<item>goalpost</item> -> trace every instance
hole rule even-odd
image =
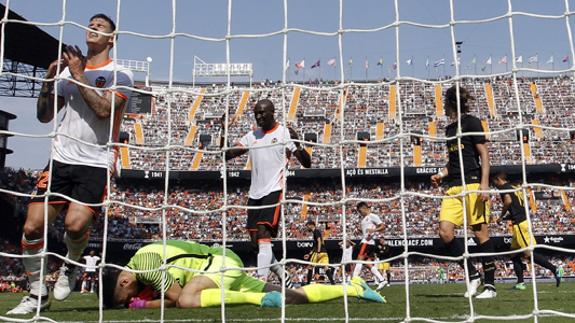
[[[146,147],[112,142],[112,132],[106,146],[110,157],[117,146],[140,150],[161,152],[165,148],[165,160],[169,162],[173,150],[180,149],[192,154],[200,152],[209,158],[219,158],[225,161],[225,151],[229,150],[230,122],[230,96],[243,91],[255,93],[270,93],[275,89],[267,88],[232,88],[232,72],[228,67],[225,91],[205,93],[197,89],[186,89],[173,86],[175,42],[175,37],[185,37],[204,41],[225,43],[226,59],[225,64],[231,65],[231,40],[246,38],[261,38],[283,35],[283,58],[277,65],[282,72],[281,99],[274,98],[280,109],[278,120],[286,123],[288,110],[287,93],[296,87],[312,91],[324,92],[337,91],[341,99],[345,97],[349,86],[374,88],[386,86],[392,90],[397,106],[397,120],[400,134],[387,138],[371,141],[369,145],[399,142],[400,190],[391,198],[372,199],[349,197],[346,190],[345,145],[359,145],[363,140],[345,140],[346,99],[342,99],[338,114],[339,140],[335,143],[317,143],[298,141],[316,147],[337,149],[337,156],[341,178],[341,199],[332,201],[330,205],[341,205],[342,240],[348,240],[349,222],[346,203],[362,201],[385,203],[398,200],[401,216],[403,252],[393,259],[400,259],[403,263],[402,273],[392,267],[393,272],[404,277],[405,300],[406,306],[403,321],[444,322],[440,319],[412,316],[410,283],[419,280],[434,280],[427,268],[410,267],[409,256],[420,256],[444,260],[459,260],[484,256],[480,253],[468,253],[468,230],[463,230],[465,253],[458,258],[415,252],[409,249],[407,225],[408,213],[406,199],[413,197],[441,200],[446,197],[407,190],[406,185],[406,156],[405,147],[413,136],[429,140],[443,140],[450,139],[436,135],[426,135],[415,133],[405,125],[402,119],[404,112],[400,88],[404,82],[419,82],[430,85],[465,84],[467,79],[488,79],[499,76],[511,77],[514,102],[518,111],[519,123],[507,129],[486,133],[491,135],[536,129],[564,132],[575,129],[536,125],[525,119],[517,77],[519,72],[566,74],[575,71],[575,66],[559,71],[549,71],[518,66],[513,21],[516,16],[526,16],[544,19],[564,20],[568,38],[570,57],[575,57],[572,31],[569,18],[575,13],[570,10],[569,0],[565,0],[565,13],[557,16],[535,14],[514,11],[511,0],[507,1],[507,12],[501,16],[475,20],[455,20],[454,0],[449,0],[450,10],[450,23],[438,25],[402,20],[400,15],[399,0],[394,0],[395,18],[393,23],[373,29],[346,29],[343,24],[344,5],[342,0],[336,0],[339,6],[338,30],[327,32],[299,29],[290,26],[288,16],[288,0],[283,0],[283,28],[273,33],[265,34],[234,34],[232,30],[232,10],[233,0],[227,0],[227,25],[225,38],[213,38],[190,34],[177,34],[175,14],[172,23],[172,32],[161,37],[170,39],[169,81],[165,93],[167,110],[167,144],[163,147]],[[459,64],[455,64],[455,76],[445,80],[427,80],[401,75],[401,64],[397,65],[394,80],[387,82],[357,83],[346,79],[343,51],[343,36],[350,33],[370,33],[386,30],[395,30],[395,59],[399,63],[401,55],[400,41],[402,25],[433,29],[450,29],[451,52],[454,63],[458,61],[457,46],[455,27],[459,25],[485,23],[499,20],[507,20],[511,47],[511,72],[486,75],[465,75],[461,73]],[[225,97],[225,127],[222,134],[225,146],[220,150],[197,149],[177,143],[172,135],[172,113],[171,104],[179,93],[197,96]],[[288,35],[295,32],[300,32],[319,37],[335,37],[338,41],[339,81],[335,86],[318,86],[287,83]],[[123,268],[106,260],[110,206],[121,205],[149,211],[161,211],[161,231],[164,244],[167,239],[167,209],[171,208],[195,214],[222,212],[221,223],[227,224],[227,211],[231,209],[248,209],[241,205],[228,204],[228,165],[222,162],[223,196],[222,206],[216,210],[193,210],[169,204],[171,163],[165,161],[164,196],[162,204],[149,208],[131,205],[111,198],[112,193],[111,179],[108,175],[107,197],[99,206],[104,207],[103,257],[98,276],[101,282],[104,267]],[[575,313],[541,309],[538,302],[537,282],[533,279],[533,311],[526,315],[489,316],[476,312],[474,298],[468,297],[469,312],[463,313],[465,322],[472,322],[482,319],[502,320],[525,319],[532,318],[536,323],[539,317],[551,315],[574,319]],[[541,188],[573,191],[575,188],[528,182],[526,169],[527,161],[525,148],[518,137],[521,155],[522,186],[519,190],[523,192],[525,208],[529,224],[529,231],[532,237],[532,215],[528,206],[528,189]],[[285,208],[282,208],[282,224],[281,239],[283,254],[280,262],[283,267],[288,263],[311,264],[305,261],[287,258],[286,244],[287,240]],[[122,0],[118,0],[116,13],[117,35],[136,33],[122,29],[120,6]],[[59,42],[62,47],[64,25],[78,23],[66,21],[64,0],[62,20],[54,25],[60,26]],[[544,249],[574,254],[572,250],[541,244],[524,250]],[[344,317],[326,318],[353,321],[348,310],[349,299],[344,298]],[[281,205],[302,204],[302,200],[287,200],[284,193],[290,189],[285,184]],[[33,320],[51,321],[49,312],[40,312],[39,308]],[[287,321],[285,306],[285,287],[282,287],[283,301],[280,316],[281,323]],[[99,322],[112,319],[105,313],[100,296],[99,307]],[[47,261],[46,256],[64,257],[48,251],[47,242],[40,256],[43,262]],[[222,247],[226,247],[229,242],[226,225],[222,225]],[[222,292],[221,321],[232,320],[226,314],[226,306]],[[0,188],[1,193],[22,197],[32,195]],[[55,120],[52,132],[41,137],[55,139],[58,121]],[[0,321],[30,321],[6,316],[0,312]],[[38,136],[1,130],[0,134],[33,137]],[[7,23],[18,23],[7,18],[8,9],[2,20],[2,34]],[[0,257],[25,258],[26,256],[0,252]],[[459,123],[456,137],[460,146],[462,136],[474,133],[463,134]],[[164,279],[167,268],[171,267],[164,256],[164,265],[161,269]],[[163,305],[160,312],[160,321],[165,321],[165,309]],[[152,95],[156,93],[139,89],[133,89],[138,92]],[[176,0],[171,0],[171,9],[176,11]],[[5,51],[3,41],[0,53],[2,59]],[[137,34],[141,37],[153,38],[158,36]],[[325,203],[306,202],[310,205],[325,205]],[[46,199],[52,194],[49,183]],[[231,270],[224,263],[221,271]],[[535,277],[535,269],[531,266],[531,277]],[[459,197],[471,192],[464,189]],[[48,232],[46,224],[44,236],[46,241]],[[42,81],[28,76],[15,76]],[[469,286],[469,278],[466,272],[465,281]],[[458,117],[462,114],[458,101]],[[495,255],[506,255],[514,252],[506,252]],[[464,228],[468,221],[464,215]],[[381,320],[386,317],[383,309]],[[114,47],[114,58],[118,50]],[[102,285],[98,292],[102,296]],[[461,180],[465,183],[463,171]],[[461,149],[458,154],[462,161]],[[80,267],[85,265],[73,262]],[[47,274],[42,271],[41,278]],[[7,1],[7,10],[11,4]],[[533,252],[530,259],[533,264]]]

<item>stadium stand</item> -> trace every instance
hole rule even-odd
[[[168,144],[168,105],[171,113],[171,144],[195,148],[201,147],[214,152],[219,148],[220,126],[219,118],[225,113],[225,96],[203,96],[220,92],[226,88],[224,84],[212,84],[197,88],[188,87],[184,90],[201,91],[199,96],[177,93],[167,94],[165,88],[155,87],[157,94],[155,112],[136,118],[125,118],[122,130],[129,133],[131,143],[156,150],[130,149],[131,169],[165,170],[165,150],[158,148]],[[520,78],[518,82],[523,121],[532,125],[526,144],[530,154],[527,158],[527,164],[543,164],[569,161],[575,159],[575,150],[571,149],[573,142],[568,132],[537,128],[537,126],[575,128],[575,98],[571,90],[571,78]],[[344,140],[356,140],[358,133],[368,133],[371,141],[389,138],[399,133],[399,119],[394,111],[396,99],[389,95],[392,85],[381,84],[376,86],[353,85],[346,89],[346,105],[344,119]],[[294,86],[285,90],[289,121],[301,135],[312,132],[324,143],[338,143],[340,130],[339,113],[339,90],[316,90]],[[400,84],[400,92],[404,113],[402,117],[404,129],[413,129],[411,134],[443,137],[436,129],[443,129],[447,121],[441,109],[437,108],[438,97],[450,84],[430,84],[407,81]],[[509,78],[501,78],[486,82],[482,80],[466,80],[465,85],[476,99],[472,105],[472,112],[483,120],[484,127],[493,132],[511,128],[520,120]],[[254,91],[249,96],[243,92],[241,84],[234,86],[229,102],[229,113],[234,122],[230,129],[230,143],[235,142],[254,125],[250,107],[259,99],[266,97],[280,103],[282,98],[282,88],[276,83],[253,84]],[[361,158],[362,167],[382,167],[399,166],[399,140],[368,144],[366,149],[359,149],[358,144],[344,145],[344,167],[356,167]],[[421,166],[436,166],[445,164],[443,141],[424,138],[417,148],[409,142],[404,143],[407,156],[404,160],[405,166],[414,166],[414,151],[421,150]],[[190,149],[178,149],[170,151],[170,170],[218,170],[222,164],[219,154],[210,154],[193,165],[195,152]],[[492,163],[496,165],[508,165],[517,162],[512,156],[519,154],[520,147],[514,131],[491,134]],[[312,157],[313,168],[338,168],[337,159],[331,158],[338,151],[328,147],[315,147]],[[247,156],[230,162],[230,169],[245,169],[247,162]],[[312,87],[326,87],[332,84],[319,82]],[[281,110],[277,119],[282,120]]]

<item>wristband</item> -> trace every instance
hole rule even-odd
[[[439,171],[437,174],[440,178],[444,178],[446,175],[446,174],[442,172],[444,171]]]

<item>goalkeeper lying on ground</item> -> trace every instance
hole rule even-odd
[[[158,270],[163,263],[163,247],[161,241],[141,247],[130,260],[126,267],[133,270],[145,270],[150,272],[138,273],[116,270],[108,271],[103,280],[103,303],[108,308],[122,307],[137,308],[160,308],[160,293],[163,288],[165,295],[165,306],[187,308],[207,307],[221,305],[221,275],[224,274],[223,283],[226,304],[253,304],[268,307],[281,307],[281,287],[252,277],[241,270],[229,270],[220,274],[219,270],[224,261],[223,248],[206,246],[198,243],[186,241],[168,240],[166,247],[166,264],[176,266],[166,270],[164,275]],[[286,304],[297,304],[323,302],[344,296],[344,285],[325,285],[315,284],[296,289],[286,289]],[[381,303],[385,302],[384,297],[370,289],[362,279],[354,279],[346,288],[349,296]],[[225,266],[228,268],[243,268],[243,262],[232,250],[226,249]],[[194,272],[185,269],[200,271],[205,273]]]

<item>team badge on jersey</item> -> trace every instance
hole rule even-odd
[[[101,88],[103,88],[104,87],[106,83],[106,79],[102,76],[99,76],[95,81],[95,86]]]
[[[272,144],[273,144],[277,143],[278,139],[277,138],[273,138],[272,140]]]

